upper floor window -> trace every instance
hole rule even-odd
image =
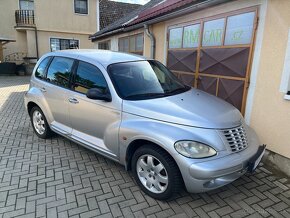
[[[59,57],[55,57],[52,61],[48,69],[47,74],[47,81],[48,81],[52,83],[61,87],[68,88],[69,88],[69,80],[72,68],[74,61],[75,60],[67,58]]]
[[[36,71],[35,72],[35,76],[40,79],[44,79],[45,78],[45,74],[46,68],[48,64],[49,63],[51,58],[49,57],[48,57],[43,60],[42,61],[39,65]]]
[[[98,49],[109,50],[110,50],[110,40],[106,40],[108,41],[99,42],[98,45]]]
[[[20,11],[21,10],[34,10],[34,0],[19,0]]]
[[[71,39],[63,39],[55,38],[51,38],[50,41],[50,45],[51,51],[63,50],[68,49],[78,49],[79,47],[79,40]]]
[[[81,93],[86,94],[89,89],[93,88],[97,88],[101,90],[104,94],[107,90],[107,84],[105,79],[101,71],[96,67],[90,64],[80,61],[77,69],[75,79],[74,86],[74,90]]]
[[[88,14],[88,0],[74,0],[74,7],[75,13],[82,14]]]
[[[126,52],[128,52],[136,54],[143,55],[143,44],[144,39],[143,38],[143,34],[137,34],[139,35],[135,35],[127,37],[119,38],[119,51]]]

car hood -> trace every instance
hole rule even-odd
[[[239,111],[234,107],[228,103],[212,95],[196,89],[192,89],[188,91],[177,95],[160,98],[144,100],[132,101],[124,100],[123,105],[123,112],[161,121],[183,125],[205,128],[215,128],[219,129],[235,127],[241,124],[242,117]]]

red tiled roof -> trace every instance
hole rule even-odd
[[[152,7],[140,13],[137,19],[128,24],[128,25],[132,25],[149,19],[169,12],[186,5],[190,3],[197,1],[195,0],[167,0],[160,4],[157,4],[157,6]]]

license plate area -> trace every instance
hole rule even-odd
[[[261,161],[262,158],[265,152],[266,145],[261,145],[263,146],[259,146],[257,153],[249,160],[248,167],[248,171],[252,173],[253,173]]]

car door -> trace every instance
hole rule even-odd
[[[118,134],[121,118],[121,113],[113,99],[112,102],[107,102],[100,100],[94,100],[87,98],[86,94],[89,89],[93,88],[97,88],[103,91],[109,90],[105,77],[99,68],[91,64],[81,61],[79,61],[73,76],[72,90],[69,94],[69,112],[73,130],[72,131],[72,138],[81,142],[107,156],[114,159],[118,158],[119,151],[118,140]]]
[[[72,132],[71,124],[69,119],[68,102],[67,103],[68,95],[68,91],[70,80],[70,78],[74,63],[73,59],[62,57],[54,57],[49,66],[47,70],[46,81],[41,83],[40,91],[42,91],[50,111],[53,117],[53,121],[50,125],[53,130],[62,134],[68,135]]]

